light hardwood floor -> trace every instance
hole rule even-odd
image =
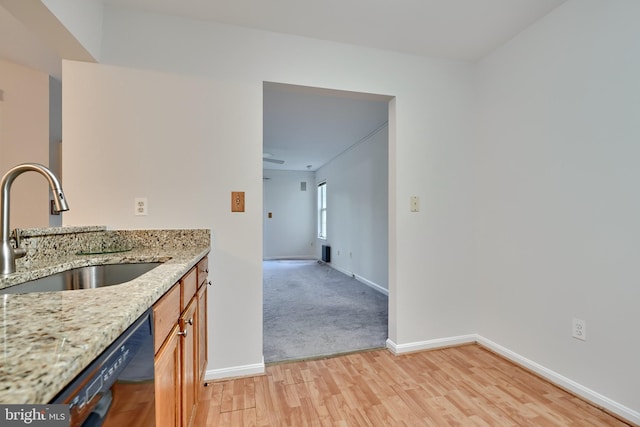
[[[296,426],[594,426],[625,426],[629,425],[477,345],[457,347],[395,356],[385,349],[324,359],[267,366],[265,375],[210,383],[209,387],[203,387],[194,426]]]

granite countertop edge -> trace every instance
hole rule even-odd
[[[118,285],[94,289],[40,293],[0,295],[0,404],[47,404],[137,319],[146,311],[185,274],[210,252],[210,246],[199,245],[194,247],[162,249],[142,248],[120,253],[80,256],[52,264],[25,274],[19,281],[24,281],[80,266],[113,263],[163,261],[159,266],[131,281]]]

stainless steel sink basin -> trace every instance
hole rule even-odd
[[[69,270],[34,280],[9,287],[4,289],[0,289],[0,294],[20,294],[34,292],[45,292],[69,290],[86,289],[115,285],[127,282],[136,278],[162,264],[161,262],[149,262],[146,263],[112,264],[83,267]]]

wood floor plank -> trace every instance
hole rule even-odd
[[[338,357],[267,366],[265,375],[214,382],[201,391],[195,426],[305,427],[370,426],[487,426],[495,427],[546,426],[572,426],[621,427],[630,425],[574,396],[478,345],[455,347],[396,356],[386,350],[356,353]]]
[[[269,381],[267,376],[259,376],[254,378],[255,384],[255,390],[256,396],[255,400],[256,404],[256,418],[257,426],[262,427],[281,425],[281,421],[279,415],[282,411],[279,399],[273,399],[273,391],[271,388],[274,384]]]
[[[255,408],[255,386],[253,378],[242,378],[231,381],[227,381],[223,383],[221,407],[221,412],[229,412],[251,408]]]

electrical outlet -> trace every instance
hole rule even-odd
[[[586,322],[583,320],[575,318],[573,318],[572,325],[572,336],[577,339],[584,341],[586,341]]]
[[[135,198],[134,201],[134,214],[137,216],[147,216],[148,214],[148,202],[146,197],[142,197],[140,198]]]

